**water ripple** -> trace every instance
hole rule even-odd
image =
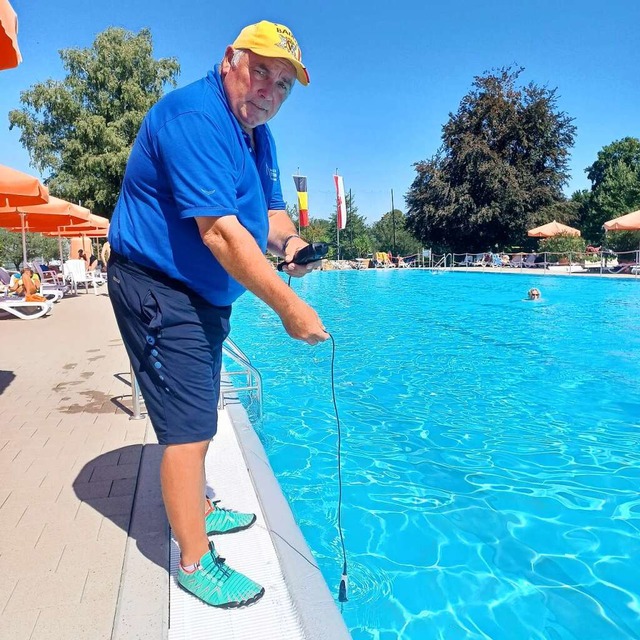
[[[640,638],[640,419],[640,288],[635,281],[448,273],[440,276],[409,270],[395,273],[318,273],[294,285],[301,295],[315,306],[336,339],[336,389],[343,430],[344,529],[350,564],[350,599],[343,614],[356,640],[490,639],[495,640],[616,640]],[[330,586],[339,582],[341,553],[337,531],[336,425],[331,402],[330,348],[296,344],[285,335],[276,316],[254,299],[245,298],[234,311],[233,336],[263,373],[266,403],[260,435],[286,496]],[[523,294],[531,285],[543,289],[542,302],[522,302]]]

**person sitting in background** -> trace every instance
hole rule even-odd
[[[88,260],[87,271],[96,271],[100,272],[101,270],[101,266],[100,262],[96,257],[95,255],[91,254]]]
[[[37,294],[40,287],[40,279],[38,275],[33,272],[31,268],[25,266],[19,274],[12,274],[9,286],[9,292],[21,296],[29,296]]]
[[[528,292],[528,299],[531,300],[537,300],[541,297],[540,291],[536,288],[531,288]]]

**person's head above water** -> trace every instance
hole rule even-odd
[[[541,295],[539,290],[536,288],[531,288],[528,292],[528,298],[532,300],[539,299]]]

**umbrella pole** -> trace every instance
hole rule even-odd
[[[26,226],[25,222],[26,214],[22,212],[19,212],[21,219],[22,242],[23,252],[23,268],[26,267],[27,259],[26,236]]]
[[[59,245],[60,261],[60,267],[61,273],[63,270],[62,268],[64,263],[63,257],[62,240],[61,231],[62,227],[58,226],[58,241]]]

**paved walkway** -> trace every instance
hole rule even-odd
[[[81,293],[56,304],[51,315],[33,321],[0,318],[0,640],[103,640],[112,636],[123,563],[137,475],[147,420],[130,420],[125,408],[130,407],[129,366],[105,290],[98,295]]]

